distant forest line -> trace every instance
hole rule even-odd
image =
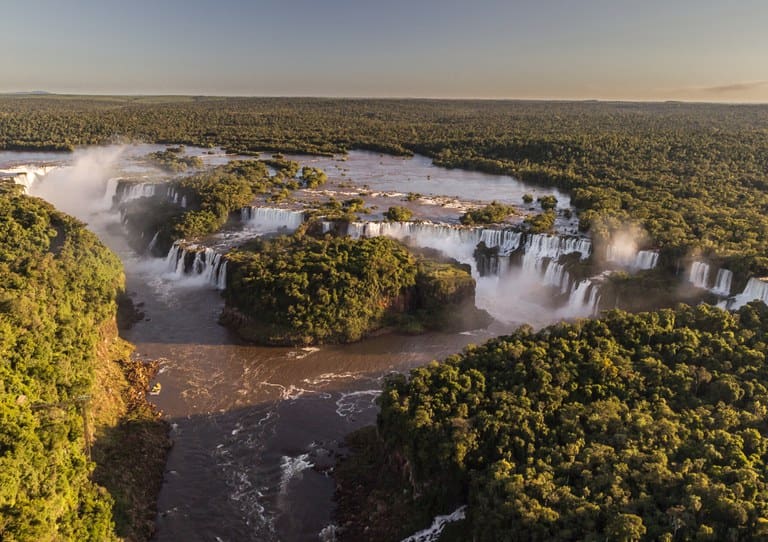
[[[432,157],[438,165],[514,175],[521,179],[568,190],[581,214],[581,227],[603,233],[631,221],[639,221],[650,234],[649,245],[678,255],[700,250],[713,257],[749,257],[753,272],[768,272],[765,257],[768,238],[768,106],[668,103],[476,101],[267,98],[139,97],[9,95],[0,97],[0,148],[24,150],[67,150],[78,146],[130,140],[222,147],[235,152],[274,151],[326,154],[362,149],[405,155],[420,153]]]

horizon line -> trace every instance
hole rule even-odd
[[[115,93],[111,92],[99,93],[60,92],[36,90],[34,91],[0,91],[0,96],[34,97],[43,98],[52,96],[67,97],[81,97],[150,98],[154,97],[213,98],[283,99],[345,100],[391,100],[420,101],[465,101],[510,102],[600,103],[672,104],[673,103],[699,105],[768,105],[768,101],[715,101],[709,100],[661,98],[654,99],[628,98],[561,98],[539,97],[535,98],[491,97],[458,97],[420,96],[381,96],[359,95],[308,95],[226,94],[173,93]]]

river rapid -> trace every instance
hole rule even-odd
[[[83,220],[123,260],[128,294],[146,316],[123,335],[135,345],[138,358],[160,360],[161,393],[151,398],[171,424],[172,447],[158,504],[158,541],[318,540],[332,522],[334,482],[329,475],[338,446],[348,432],[375,422],[376,402],[384,376],[391,371],[404,371],[461,350],[467,343],[478,343],[505,329],[469,331],[462,333],[412,336],[384,335],[351,345],[310,348],[265,348],[242,343],[216,321],[224,303],[218,291],[199,280],[170,274],[163,259],[140,256],[129,248],[117,214],[104,192],[111,177],[130,176],[146,179],[165,175],[141,162],[140,157],[164,147],[146,145],[82,150],[71,155],[0,152],[0,177],[30,167],[53,166],[29,180],[30,192]],[[214,166],[231,158],[218,151],[187,149]],[[355,168],[363,168],[360,156],[354,155]],[[373,161],[380,162],[376,154],[364,153]],[[413,166],[425,167],[419,160]]]

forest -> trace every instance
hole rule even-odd
[[[768,487],[765,475],[768,457],[766,338],[768,331],[768,307],[757,301],[732,314],[706,305],[635,314],[614,310],[600,319],[558,324],[535,333],[529,326],[411,372],[410,376],[394,375],[386,382],[378,423],[379,434],[390,458],[403,458],[400,469],[415,502],[435,513],[448,513],[460,503],[468,503],[467,518],[456,540],[670,540],[761,540],[768,536]]]
[[[233,327],[245,338],[263,344],[303,344],[344,343],[356,341],[384,327],[389,327],[416,333],[429,329],[446,329],[460,328],[470,322],[476,327],[488,324],[488,315],[474,308],[475,282],[466,266],[436,260],[412,253],[397,241],[383,237],[356,239],[327,235],[318,239],[301,231],[291,236],[255,240],[228,254],[229,275],[225,296],[227,304],[221,321]]]
[[[385,100],[267,98],[138,97],[0,96],[0,149],[70,149],[78,145],[125,141],[138,141],[209,146],[219,145],[236,152],[273,151],[330,154],[357,148],[397,154],[423,153],[441,165],[510,174],[521,179],[570,190],[574,204],[581,210],[581,227],[618,227],[629,220],[638,222],[649,232],[652,245],[679,253],[695,249],[721,257],[764,255],[768,246],[768,106],[665,103]],[[752,262],[755,273],[768,272],[763,262]],[[549,220],[546,215],[536,222],[535,228],[545,230]]]
[[[115,323],[118,295],[122,292],[124,279],[120,262],[83,224],[59,212],[41,200],[24,196],[14,184],[0,183],[0,327],[0,539],[10,542],[70,540],[106,541],[124,537],[129,540],[146,540],[152,534],[147,522],[154,517],[154,498],[164,466],[167,428],[143,399],[149,373],[146,367],[130,362],[130,346],[118,338]],[[127,452],[124,443],[132,442],[136,447]]]

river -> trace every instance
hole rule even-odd
[[[120,174],[149,178],[160,174],[137,159],[161,146],[83,150],[69,156],[51,153],[0,153],[0,170],[19,172],[19,166],[55,165],[55,169],[35,181],[30,191],[86,222],[121,258],[126,270],[127,291],[146,316],[124,334],[136,347],[136,357],[160,360],[160,394],[151,398],[171,423],[174,445],[169,455],[164,482],[158,501],[158,541],[319,540],[319,533],[332,522],[334,484],[327,471],[345,434],[376,421],[376,400],[384,375],[392,371],[402,371],[461,350],[468,342],[481,342],[492,333],[487,331],[460,334],[384,335],[355,344],[307,349],[261,347],[244,344],[216,322],[223,304],[220,293],[194,279],[181,279],[166,271],[163,260],[141,257],[129,249],[116,213],[105,201],[104,192],[108,179]],[[212,165],[228,160],[221,153],[192,148]]]

